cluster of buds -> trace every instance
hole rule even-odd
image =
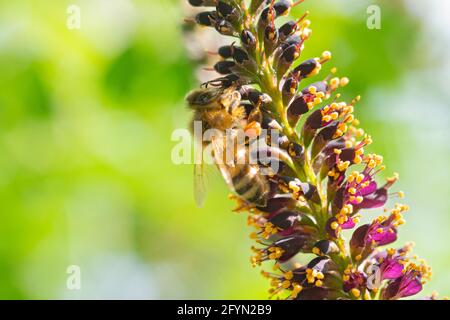
[[[398,179],[397,173],[380,185],[376,176],[385,169],[382,156],[364,151],[373,141],[359,126],[359,122],[354,115],[354,108],[361,98],[356,96],[350,103],[342,101],[338,91],[349,83],[349,78],[336,76],[337,68],[330,68],[328,75],[306,86],[302,86],[302,80],[318,75],[325,64],[331,60],[331,52],[325,51],[318,57],[298,62],[307,39],[311,36],[310,23],[307,12],[298,19],[279,24],[277,19],[290,13],[291,9],[304,1],[280,0],[188,0],[192,6],[205,8],[194,19],[197,24],[214,29],[223,36],[229,37],[230,43],[217,49],[218,62],[212,67],[221,76],[207,84],[223,88],[235,88],[240,94],[245,113],[241,119],[244,124],[257,123],[259,127],[279,130],[278,146],[284,154],[279,171],[267,177],[270,187],[266,203],[262,206],[235,195],[230,197],[238,202],[237,211],[249,212],[248,223],[256,230],[250,235],[255,242],[251,263],[255,266],[271,264],[270,271],[263,270],[262,274],[271,280],[270,296],[289,299],[396,299],[411,296],[421,291],[423,283],[430,277],[430,269],[424,262],[410,255],[411,246],[381,251],[381,247],[393,243],[397,238],[398,227],[405,222],[403,215],[408,209],[407,205],[397,204],[390,210],[385,208],[390,197],[403,198],[403,192],[388,193]],[[359,225],[367,209],[383,208],[387,215],[378,217],[368,224]],[[349,243],[343,238],[343,230],[353,230]],[[298,262],[301,256],[311,261]],[[258,117],[253,116],[258,109]]]

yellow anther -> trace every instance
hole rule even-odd
[[[315,284],[317,287],[321,287],[323,284],[324,283],[320,280],[317,280],[315,283]]]
[[[364,142],[366,145],[370,145],[372,142],[372,138],[369,136],[367,136],[364,140]]]
[[[292,295],[292,299],[293,298],[295,299],[298,295],[303,289],[304,288],[300,285],[296,283],[291,284],[293,285]]]
[[[314,105],[316,105],[321,104],[323,100],[321,98],[317,97],[313,100]]]
[[[359,298],[361,294],[360,290],[356,288],[355,288],[351,289],[351,291],[352,295],[356,298]]]
[[[368,167],[372,169],[376,167],[377,164],[376,163],[374,160],[370,160],[367,165]]]
[[[334,112],[330,114],[330,116],[332,120],[336,120],[339,116],[340,115],[336,112]]]
[[[330,122],[332,119],[330,115],[326,115],[322,117],[322,121],[325,122]]]
[[[391,248],[387,249],[386,252],[389,253],[387,254],[391,256],[395,254],[396,250],[397,249]]]
[[[340,79],[340,86],[344,87],[345,86],[349,83],[350,80],[346,77],[344,77]]]
[[[364,174],[358,174],[356,178],[356,181],[358,184],[361,183],[364,179],[365,178]]]
[[[301,25],[302,30],[303,29],[309,27],[311,25],[311,21],[307,19],[303,21]]]
[[[350,163],[349,161],[345,161],[345,162],[340,161],[337,166],[339,170],[340,172],[341,170],[341,172],[345,170],[349,167]]]
[[[330,86],[335,89],[336,88],[339,86],[340,79],[336,77],[334,79],[333,77],[330,81]]]
[[[316,95],[317,98],[321,98],[321,99],[325,97],[325,93],[323,92],[317,92]]]
[[[286,280],[291,280],[293,277],[293,272],[291,271],[289,271],[285,273],[284,276]]]
[[[291,286],[291,282],[287,280],[286,280],[282,282],[281,286],[286,289],[290,287]]]
[[[330,51],[324,51],[322,54],[322,59],[326,60],[330,60],[332,57],[332,55]]]
[[[349,115],[345,118],[344,122],[349,123],[353,122],[354,118],[355,117],[351,114]]]

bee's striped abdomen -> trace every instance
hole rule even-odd
[[[263,176],[259,175],[255,168],[250,165],[238,165],[232,169],[234,170],[230,170],[231,177],[235,192],[243,199],[253,204],[260,206],[265,206],[267,201],[268,185],[266,178]]]

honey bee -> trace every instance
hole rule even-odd
[[[211,145],[211,147],[215,162],[228,186],[242,199],[249,203],[259,206],[266,206],[269,189],[269,183],[265,176],[259,174],[259,167],[242,160],[247,158],[249,151],[245,141],[231,144],[229,138],[225,135],[237,129],[242,129],[245,133],[250,129],[258,129],[258,122],[249,120],[257,117],[258,111],[253,111],[246,120],[245,108],[241,104],[241,96],[234,86],[226,88],[222,87],[207,87],[192,91],[186,98],[187,104],[194,114],[191,126],[193,128],[195,121],[202,121],[202,136],[207,129],[215,129],[222,134],[218,137],[214,136],[209,143],[197,141],[203,145]],[[194,193],[196,202],[199,207],[203,205],[206,193],[203,170],[203,152],[200,147],[200,154],[195,155],[201,160],[196,162],[194,169]],[[233,161],[223,161],[223,154],[233,153]]]

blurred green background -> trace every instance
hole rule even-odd
[[[227,200],[227,190],[217,173],[211,175],[210,192],[205,208],[195,208],[192,193],[192,165],[175,166],[171,161],[171,131],[188,126],[189,114],[182,101],[186,92],[197,85],[194,66],[187,57],[180,26],[185,13],[177,0],[4,0],[0,5],[0,298],[28,299],[79,298],[192,298],[215,299],[267,298],[268,283],[249,264],[250,243],[245,215],[231,213],[234,204]],[[370,151],[383,154],[390,174],[396,171],[401,175],[399,186],[407,195],[405,202],[411,206],[399,243],[411,240],[416,242],[416,252],[434,267],[434,279],[425,287],[424,294],[436,290],[445,295],[450,294],[449,169],[450,150],[448,142],[450,122],[448,76],[450,70],[448,0],[365,1],[309,0],[293,12],[298,18],[307,8],[311,13],[313,33],[303,57],[317,56],[324,50],[332,50],[340,74],[351,78],[345,94],[349,99],[361,93],[363,99],[356,109],[363,126],[375,139]],[[382,16],[381,30],[369,30],[366,26],[368,4],[380,5]],[[67,268],[71,265],[80,265],[82,289],[73,292],[66,287]],[[81,30],[70,30],[66,27],[68,6],[75,4],[81,9]]]

